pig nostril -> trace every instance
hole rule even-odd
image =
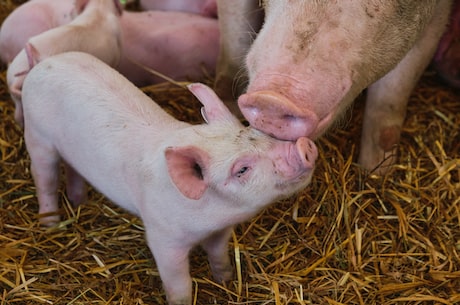
[[[294,120],[297,118],[293,115],[283,115],[283,119],[290,120]]]

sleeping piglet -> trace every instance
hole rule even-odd
[[[16,107],[14,116],[17,123],[22,127],[23,125],[23,119],[21,103],[21,90],[24,79],[28,71],[39,61],[46,57],[65,52],[72,51],[79,51],[91,53],[110,65],[114,66],[118,65],[121,54],[121,32],[119,19],[122,13],[122,8],[118,0],[75,0],[75,10],[79,15],[70,23],[66,25],[57,27],[42,33],[29,39],[24,48],[14,59],[9,66],[7,72],[7,81],[10,93]]]
[[[23,104],[25,124],[25,141],[31,160],[31,170],[36,186],[39,208],[42,223],[50,225],[59,221],[58,208],[59,161],[63,159],[66,171],[68,199],[76,206],[85,200],[84,179],[121,207],[141,217],[145,227],[147,241],[155,259],[166,293],[169,304],[191,304],[192,281],[189,272],[188,254],[192,247],[200,243],[207,252],[213,275],[217,281],[229,280],[232,270],[226,246],[233,226],[248,219],[273,202],[305,187],[310,181],[317,156],[316,144],[303,136],[295,142],[283,141],[272,138],[250,127],[245,127],[234,117],[210,88],[197,82],[188,87],[204,106],[202,112],[207,124],[193,125],[177,120],[165,112],[139,89],[119,73],[93,56],[80,52],[68,52],[47,58],[36,65],[26,77],[23,88]]]

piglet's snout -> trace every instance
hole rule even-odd
[[[241,111],[250,124],[255,128],[273,136],[278,139],[294,141],[301,137],[309,136],[314,133],[318,125],[319,120],[317,115],[313,112],[306,109],[301,109],[295,105],[292,101],[282,95],[272,91],[259,91],[248,93],[241,96],[238,101],[239,107]]]
[[[278,147],[277,155],[274,159],[276,169],[286,184],[290,181],[304,180],[304,178],[311,177],[318,154],[317,148],[313,141],[305,137],[301,137],[295,142],[286,141]]]
[[[316,160],[318,156],[318,153],[317,148],[314,142],[308,138],[304,137],[302,137],[297,140],[296,145],[297,151],[302,163],[302,164],[306,170],[310,170],[314,168]]]

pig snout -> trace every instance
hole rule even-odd
[[[244,116],[253,127],[263,132],[282,140],[297,140],[298,138],[312,135],[317,128],[319,121],[318,116],[313,112],[306,109],[302,109],[298,107],[291,101],[287,98],[275,92],[269,91],[257,91],[259,92],[248,93],[241,96],[238,101],[239,107]]]
[[[282,184],[286,183],[288,186],[292,181],[305,180],[309,180],[314,169],[316,160],[318,156],[318,151],[316,146],[313,141],[305,137],[301,137],[295,142],[286,142],[281,146],[279,151],[274,153],[280,154],[275,159],[276,168],[282,175],[285,180]]]
[[[318,156],[318,151],[316,146],[314,142],[308,138],[304,137],[302,137],[297,140],[296,145],[297,151],[299,156],[300,156],[302,164],[305,169],[312,169]]]

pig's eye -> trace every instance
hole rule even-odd
[[[240,168],[236,174],[237,177],[239,178],[245,174],[249,169],[249,167],[247,166],[243,166],[245,167]]]

